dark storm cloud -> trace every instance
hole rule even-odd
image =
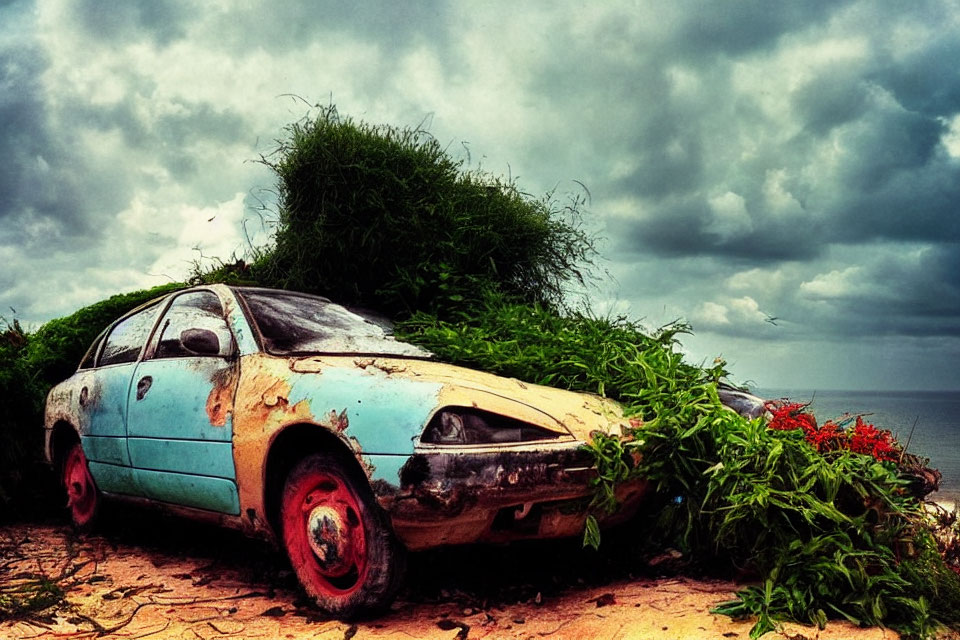
[[[761,49],[776,49],[784,34],[818,33],[812,25],[826,22],[840,10],[833,3],[795,10],[801,14],[770,19],[770,12],[733,9],[725,3],[691,16],[678,27],[679,34],[701,31],[704,37],[691,46],[722,50],[728,58],[694,57],[695,97],[671,95],[666,77],[671,64],[677,64],[668,46],[649,54],[657,62],[624,60],[625,69],[635,63],[636,89],[645,100],[637,104],[633,119],[614,132],[599,126],[606,153],[628,155],[636,162],[630,172],[610,180],[600,176],[590,183],[595,192],[636,199],[641,215],[611,221],[618,251],[670,256],[705,255],[763,263],[814,259],[831,242],[863,243],[878,240],[923,240],[934,242],[960,239],[955,208],[960,192],[960,163],[947,154],[942,141],[949,128],[944,119],[960,111],[960,75],[953,62],[960,51],[960,37],[942,38],[900,60],[886,53],[872,60],[832,65],[786,95],[780,123],[752,107],[763,95],[738,92],[731,87],[730,65],[738,60],[745,64]],[[717,233],[718,214],[710,201],[728,191],[743,198],[744,222],[731,233]],[[778,184],[794,202],[784,211],[775,211],[770,194],[771,172],[784,172]],[[578,78],[588,86],[609,81],[608,76]],[[792,138],[776,138],[776,128],[798,131]],[[870,46],[880,50],[882,42],[870,41]],[[750,146],[748,155],[742,152],[745,139]],[[630,75],[618,68],[613,77]]]
[[[901,60],[880,66],[867,77],[880,86],[887,87],[906,109],[933,116],[948,116],[960,110],[960,69],[955,62],[960,59],[960,42],[953,31],[949,30],[927,46]]]
[[[242,50],[248,49],[252,40],[259,46],[274,53],[300,49],[318,42],[330,42],[334,36],[346,36],[393,53],[412,47],[427,44],[433,47],[447,48],[449,25],[447,21],[449,4],[431,1],[385,2],[366,0],[343,2],[332,0],[301,2],[295,0],[262,1],[232,7],[231,11],[214,20],[217,39],[208,44],[215,47],[221,45]]]
[[[0,244],[25,244],[33,242],[40,231],[51,237],[61,232],[76,234],[91,231],[82,204],[85,199],[78,182],[66,167],[73,161],[72,154],[65,142],[49,130],[48,113],[39,78],[48,63],[43,51],[33,47],[19,46],[0,49],[0,157],[4,158],[4,168],[0,175]]]
[[[147,36],[162,46],[184,36],[187,24],[195,14],[196,4],[173,0],[126,0],[122,2],[103,2],[99,0],[74,0],[68,5],[74,20],[96,39],[119,42],[135,41]]]
[[[81,105],[65,116],[70,126],[105,132],[118,131],[129,149],[146,152],[176,179],[188,178],[200,168],[191,154],[196,144],[230,144],[255,138],[250,125],[244,117],[227,108],[222,110],[211,104],[175,99],[170,100],[171,112],[147,117],[138,112],[136,101],[150,99],[149,95],[130,93],[122,101],[106,106]]]
[[[804,132],[815,139],[819,139],[828,134],[837,127],[860,118],[869,107],[869,97],[870,85],[852,70],[839,68],[836,72],[820,75],[795,92],[793,99],[793,106],[804,123]]]
[[[773,219],[759,220],[760,228],[728,237],[709,229],[715,214],[708,204],[698,197],[694,196],[659,203],[650,217],[642,221],[619,218],[609,219],[607,225],[611,237],[616,239],[617,249],[627,255],[642,247],[665,257],[708,256],[725,259],[742,267],[786,260],[805,260],[814,258],[822,253],[822,245],[807,241],[814,231],[798,225],[796,219],[779,220]]]
[[[828,19],[830,15],[848,3],[831,0],[820,0],[798,3],[781,3],[773,11],[767,0],[751,0],[742,2],[691,2],[679,3],[685,17],[673,40],[675,51],[691,57],[702,64],[704,55],[719,53],[739,55],[771,47],[783,35],[799,28],[806,29]]]

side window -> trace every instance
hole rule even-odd
[[[234,354],[234,345],[232,335],[225,320],[222,306],[217,296],[209,291],[194,291],[177,296],[165,313],[154,341],[153,358],[195,357],[204,355],[225,357]]]
[[[84,356],[80,364],[79,369],[88,369],[93,367],[98,350],[100,345],[103,340],[106,331],[102,331],[97,337]]]
[[[157,303],[123,320],[114,326],[106,339],[99,362],[100,366],[136,361],[153,325],[157,309]]]

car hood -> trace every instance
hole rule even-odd
[[[292,359],[290,366],[293,371],[300,373],[321,372],[329,367],[351,367],[359,369],[370,375],[440,384],[440,389],[437,395],[437,409],[449,406],[472,407],[516,418],[559,433],[568,433],[579,440],[588,441],[592,438],[591,433],[598,430],[610,434],[623,434],[630,426],[630,420],[624,417],[622,406],[617,402],[592,394],[575,392],[529,383],[476,370],[434,361],[384,357],[311,356]]]

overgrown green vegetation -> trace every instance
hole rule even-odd
[[[639,475],[655,481],[660,499],[647,506],[636,530],[637,545],[673,546],[696,559],[699,565],[756,575],[761,586],[745,588],[737,601],[720,606],[717,611],[736,616],[758,616],[754,637],[775,628],[775,620],[790,619],[821,625],[829,618],[843,617],[859,624],[884,624],[922,638],[938,621],[953,624],[959,623],[960,583],[938,554],[919,500],[909,494],[895,464],[848,451],[818,453],[799,430],[770,430],[765,419],[748,420],[722,407],[714,383],[724,372],[721,365],[705,370],[684,363],[674,344],[683,326],[671,326],[650,337],[633,321],[557,313],[544,306],[510,303],[492,296],[473,313],[446,320],[421,312],[399,326],[404,338],[422,344],[448,360],[525,380],[613,397],[644,422],[626,438],[596,435],[592,446],[600,471],[594,509],[615,510],[614,485]],[[596,527],[587,527],[586,542],[599,542]]]
[[[515,183],[477,171],[467,171],[424,130],[362,124],[340,116],[333,106],[321,108],[317,117],[292,124],[276,152],[262,161],[276,173],[280,204],[275,246],[254,264],[254,278],[267,285],[320,293],[338,301],[371,306],[399,317],[424,309],[441,313],[452,308],[464,308],[484,291],[500,291],[526,302],[562,305],[565,286],[571,279],[582,283],[593,249],[589,236],[577,226],[582,198],[573,196],[563,205],[550,194],[535,199],[521,192]]]

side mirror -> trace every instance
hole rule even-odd
[[[180,337],[180,342],[184,349],[197,355],[208,356],[216,356],[220,354],[220,344],[216,333],[208,329],[190,328],[181,332]]]

